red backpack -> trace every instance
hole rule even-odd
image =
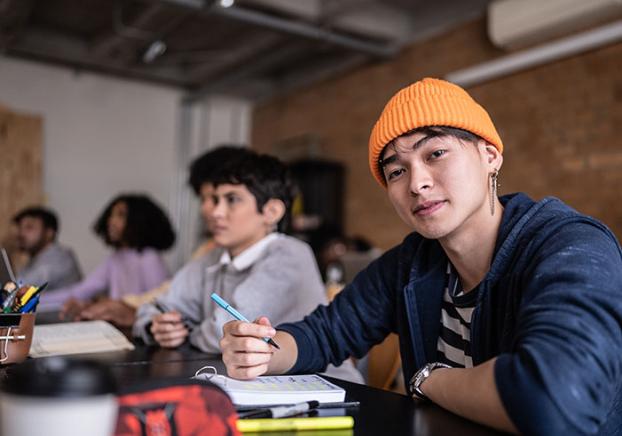
[[[225,392],[218,387],[206,381],[190,379],[176,380],[169,379],[135,385],[119,395],[119,413],[115,432],[115,436],[197,436],[201,435],[212,436],[236,436],[241,435],[236,426],[237,414],[231,401]]]

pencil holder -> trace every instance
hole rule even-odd
[[[0,364],[16,363],[24,361],[29,353],[32,342],[35,319],[35,313],[11,313],[9,314],[0,314]]]

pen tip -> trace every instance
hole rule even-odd
[[[276,348],[280,350],[280,348],[278,344],[271,339],[270,339],[269,343]]]

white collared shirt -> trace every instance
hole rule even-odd
[[[279,233],[270,233],[232,259],[228,251],[224,250],[219,260],[219,264],[209,268],[213,268],[219,266],[230,266],[237,271],[242,271],[250,267],[260,259],[267,246],[271,244],[275,240],[283,236]]]
[[[178,311],[197,325],[190,333],[190,343],[207,352],[218,352],[223,324],[232,320],[231,315],[214,304],[210,297],[214,291],[249,319],[253,320],[260,316],[267,316],[275,324],[299,320],[320,304],[326,304],[324,288],[312,251],[306,243],[281,233],[271,233],[233,258],[222,248],[216,248],[202,258],[188,264],[174,277],[169,291],[157,299],[166,307]],[[141,325],[146,325],[157,311],[152,305],[140,307],[134,329],[141,337],[143,332]],[[144,340],[153,340],[145,335]]]

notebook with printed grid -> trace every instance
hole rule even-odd
[[[289,404],[315,400],[321,403],[345,401],[345,390],[317,375],[264,376],[248,381],[237,380],[221,375],[201,373],[196,378],[208,380],[217,385],[227,392],[235,405],[258,405]]]

